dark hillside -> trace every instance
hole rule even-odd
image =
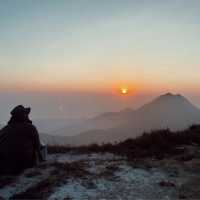
[[[180,147],[184,145],[200,145],[200,125],[194,125],[189,128],[183,131],[172,132],[167,129],[163,130],[153,131],[149,133],[145,133],[141,136],[134,139],[128,139],[122,142],[114,144],[109,143],[100,145],[96,144],[85,146],[74,147],[66,146],[49,146],[48,149],[49,153],[61,153],[68,152],[72,150],[79,153],[83,152],[84,153],[95,152],[99,153],[100,152],[111,152],[117,154],[125,155],[131,158],[137,158],[152,157],[161,159],[165,157],[178,154],[183,151]]]

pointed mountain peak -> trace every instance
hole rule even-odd
[[[144,115],[149,112],[150,113],[155,113],[151,115],[159,116],[161,114],[165,116],[168,115],[168,116],[179,115],[182,117],[186,115],[188,116],[191,115],[189,118],[191,118],[192,115],[196,115],[200,116],[200,110],[194,105],[186,98],[183,96],[179,94],[166,93],[166,94],[160,96],[155,99],[149,103],[141,107],[140,111],[142,110],[143,113],[145,113]]]
[[[163,95],[162,95],[157,98],[157,100],[161,101],[166,100],[185,100],[187,99],[183,96],[179,94],[167,93]]]
[[[179,94],[175,94],[168,92],[170,93],[167,93],[160,96],[163,97],[161,96],[166,97],[172,97],[170,98],[175,97],[181,97],[183,96]]]

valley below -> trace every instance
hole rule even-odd
[[[110,112],[104,113],[98,116],[76,124],[72,126],[67,126],[61,129],[53,134],[40,132],[40,128],[39,130],[41,139],[47,144],[52,145],[67,145],[74,146],[87,145],[96,143],[98,144],[107,143],[111,142],[112,143],[123,141],[129,138],[135,138],[142,135],[145,132],[151,132],[152,130],[169,129],[175,131],[183,130],[194,124],[200,124],[200,109],[194,105],[187,99],[183,95],[167,93],[156,98],[152,101],[142,106],[138,110],[129,109],[125,109],[118,112]]]

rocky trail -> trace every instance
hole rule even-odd
[[[156,160],[151,158],[131,160],[124,157],[109,153],[76,153],[72,152],[63,154],[55,154],[49,155],[47,161],[35,168],[26,170],[24,173],[18,176],[4,176],[0,177],[0,199],[43,199],[56,200],[54,199],[79,200],[87,199],[95,200],[108,200],[112,199],[119,200],[167,199],[200,199],[200,158],[199,147],[187,146],[184,154],[160,160]]]

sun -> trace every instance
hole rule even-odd
[[[121,88],[120,90],[121,94],[126,95],[124,94],[128,94],[128,88]]]

